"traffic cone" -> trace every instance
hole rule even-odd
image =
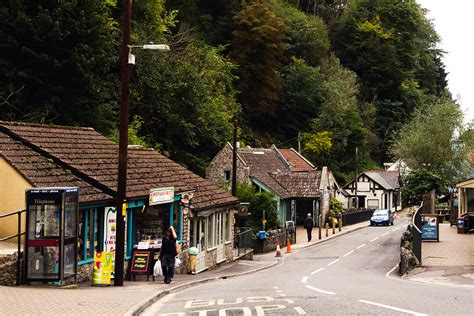
[[[276,253],[276,257],[281,257],[281,252],[280,245],[281,244],[277,243]]]
[[[291,253],[291,245],[289,237],[287,240],[287,246],[286,253]]]

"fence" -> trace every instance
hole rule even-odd
[[[373,210],[362,209],[351,209],[342,214],[342,221],[343,225],[350,225],[360,223],[366,221],[368,221],[371,217],[373,213]]]
[[[253,243],[252,238],[253,232],[250,228],[246,227],[239,227],[239,232],[234,234],[234,256],[236,257],[240,257],[240,256],[245,254],[252,250]]]
[[[6,241],[13,238],[17,238],[17,257],[16,278],[16,285],[19,285],[21,280],[21,236],[26,234],[24,233],[26,232],[21,232],[22,229],[21,224],[21,214],[27,210],[19,210],[17,211],[1,215],[0,216],[0,220],[6,218],[10,216],[17,216],[18,222],[17,233],[12,235],[1,238],[0,237],[0,242]]]

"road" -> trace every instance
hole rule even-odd
[[[143,315],[166,315],[170,316],[199,315],[245,315],[377,315],[471,315],[474,298],[474,290],[451,287],[444,287],[428,284],[422,284],[401,279],[397,276],[396,271],[389,273],[398,264],[400,237],[408,222],[407,218],[397,220],[394,226],[382,227],[368,227],[339,237],[318,245],[287,254],[280,264],[267,270],[236,278],[221,280],[191,288],[166,296],[144,311]]]

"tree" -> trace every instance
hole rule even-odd
[[[250,203],[248,209],[250,216],[247,224],[255,231],[261,230],[263,226],[262,220],[264,219],[264,211],[266,220],[265,229],[268,230],[280,228],[278,220],[277,207],[277,203],[274,195],[268,192],[262,192],[260,193],[256,192],[255,187],[250,184],[238,183],[237,188],[237,196],[241,201]]]
[[[401,191],[401,195],[402,201],[405,206],[419,205],[423,200],[423,195],[428,192],[435,190],[437,195],[441,195],[447,193],[447,184],[442,177],[435,173],[422,168],[423,169],[417,169],[411,172],[403,181],[403,185]]]
[[[0,3],[0,65],[2,72],[0,83],[0,95],[10,95],[10,91],[16,92],[0,109],[0,119],[71,125],[91,126],[102,132],[110,132],[115,126],[115,110],[117,106],[118,82],[118,75],[115,70],[118,62],[117,38],[118,32],[117,25],[113,19],[114,1],[97,1],[93,0],[75,1],[41,1],[5,0]]]
[[[284,53],[283,40],[284,36],[283,29],[284,25],[281,19],[277,17],[268,5],[255,1],[249,5],[235,15],[234,19],[236,27],[233,33],[230,56],[232,61],[240,66],[235,70],[238,77],[237,88],[240,93],[238,99],[242,107],[244,117],[252,128],[260,131],[270,128],[277,113],[277,106],[282,88],[279,72],[281,68],[281,59]]]
[[[141,62],[136,65],[136,77],[140,79],[134,84],[134,94],[131,104],[131,113],[139,115],[143,118],[143,124],[139,135],[145,137],[148,143],[159,149],[173,159],[199,174],[204,175],[204,171],[208,161],[231,137],[232,130],[231,119],[237,110],[237,105],[235,101],[235,91],[232,85],[234,77],[232,73],[234,65],[220,55],[220,50],[201,43],[196,43],[188,46],[177,54],[158,54],[151,52],[141,52],[137,57]]]
[[[385,161],[388,157],[388,149],[393,139],[393,136],[408,119],[413,111],[425,102],[424,95],[437,94],[443,93],[446,87],[445,72],[440,59],[444,53],[436,48],[439,39],[432,25],[426,17],[424,12],[414,0],[401,1],[395,0],[362,0],[351,2],[343,15],[332,27],[331,37],[334,48],[343,65],[354,71],[358,76],[360,84],[360,98],[362,102],[375,104],[377,110],[374,128],[377,136],[378,150],[372,153],[372,157],[379,162]]]
[[[457,104],[448,97],[443,97],[434,99],[424,107],[415,110],[412,120],[403,126],[394,143],[391,150],[395,157],[404,160],[410,167],[415,169],[422,168],[437,174],[442,177],[443,181],[450,183],[456,179],[464,176],[466,171],[463,167],[466,157],[466,153],[468,146],[464,139],[459,137],[463,132],[464,127],[463,122],[463,115],[458,104]]]

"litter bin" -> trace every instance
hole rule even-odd
[[[266,231],[259,231],[259,235],[258,235],[260,240],[262,240],[266,239]]]
[[[457,233],[460,234],[465,234],[467,231],[466,223],[467,219],[462,217],[457,219]]]
[[[195,274],[196,272],[196,257],[198,253],[198,248],[194,247],[190,247],[188,251],[189,259],[189,267],[190,273]]]

